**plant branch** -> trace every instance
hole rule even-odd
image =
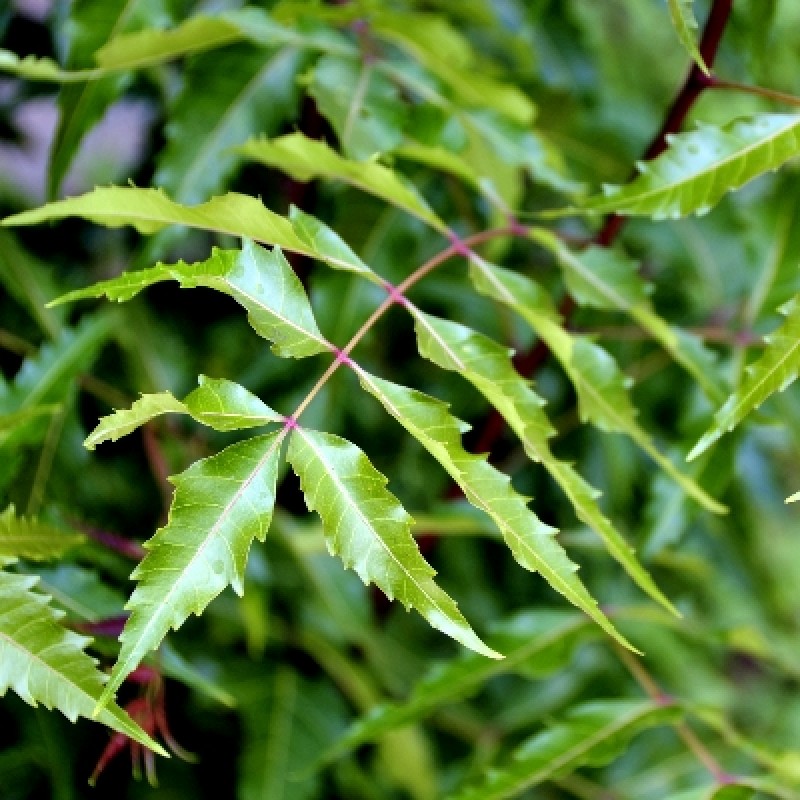
[[[800,97],[779,91],[755,85],[745,84],[715,77],[712,76],[708,88],[737,91],[754,95],[795,107],[800,107]]]

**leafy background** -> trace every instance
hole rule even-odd
[[[308,515],[298,481],[282,468],[270,534],[250,551],[242,599],[228,590],[169,637],[151,664],[166,675],[164,694],[170,729],[199,760],[158,759],[158,789],[131,780],[125,756],[112,761],[96,790],[129,797],[206,797],[220,789],[243,798],[505,796],[492,784],[565,761],[531,797],[731,797],[672,727],[680,714],[728,775],[760,776],[764,796],[794,797],[800,772],[797,646],[798,570],[795,511],[783,501],[800,486],[797,387],[790,387],[691,466],[682,462],[781,318],[777,311],[798,292],[797,173],[793,164],[722,199],[711,214],[675,221],[631,220],[621,242],[655,286],[650,301],[660,316],[704,341],[706,362],[693,378],[654,339],[653,327],[589,300],[570,316],[574,331],[594,334],[631,378],[638,423],[678,467],[731,509],[722,517],[695,504],[630,438],[580,424],[574,382],[553,357],[538,365],[534,382],[557,433],[551,448],[602,493],[602,511],[624,533],[682,620],[646,600],[583,524],[545,469],[531,463],[516,438],[505,431],[491,456],[581,566],[580,576],[619,630],[646,654],[638,663],[515,561],[488,522],[454,494],[448,476],[359,387],[355,375],[339,370],[303,416],[303,425],[345,437],[363,448],[416,521],[414,529],[438,579],[485,641],[508,656],[502,663],[469,653],[363,583],[327,553],[318,517]],[[329,224],[377,274],[396,284],[447,243],[418,219],[341,182],[302,182],[287,168],[266,170],[232,149],[254,136],[305,132],[359,161],[378,150],[462,236],[502,222],[497,202],[531,210],[577,204],[583,187],[625,183],[683,81],[689,61],[662,2],[471,2],[459,3],[260,4],[302,38],[268,47],[241,41],[173,61],[64,87],[10,76],[0,82],[0,190],[6,214],[109,184],[164,187],[179,202],[196,203],[229,189],[252,195],[281,215],[294,204]],[[204,375],[236,381],[285,414],[299,403],[331,360],[323,355],[296,361],[276,357],[253,332],[238,304],[218,291],[159,283],[127,304],[44,305],[67,291],[160,261],[206,261],[213,245],[235,249],[235,237],[170,229],[151,237],[74,220],[0,232],[2,412],[0,482],[4,502],[46,524],[85,533],[64,558],[41,566],[30,552],[7,575],[34,575],[69,624],[95,635],[93,655],[112,664],[133,561],[99,540],[123,536],[130,556],[167,518],[171,476],[243,439],[242,433],[216,432],[183,417],[160,417],[132,435],[88,453],[82,443],[101,417],[150,391],[184,398]],[[52,58],[69,70],[92,68],[96,50],[113,36],[238,7],[236,3],[92,1],[43,9],[19,2],[0,11],[3,46],[18,54]],[[108,737],[102,726],[29,707],[10,692],[3,701],[0,770],[7,797],[79,797]],[[793,2],[737,1],[714,70],[725,78],[798,94],[800,13]],[[466,446],[481,449],[490,402],[456,375],[419,358],[410,315],[396,308],[358,345],[357,362],[372,373],[450,402],[456,415],[474,425]],[[526,352],[534,334],[501,304],[475,292],[455,259],[429,276],[412,292],[415,305]],[[386,295],[379,286],[292,255],[324,337],[342,346]],[[566,289],[579,300],[580,286],[549,249],[520,240],[490,243],[485,257],[539,281],[557,304]],[[688,119],[714,125],[777,107],[760,96],[714,89],[703,93]],[[553,223],[568,243],[585,241],[597,223],[570,218]],[[648,703],[641,687],[651,675],[676,704]],[[121,703],[161,691],[152,682],[123,686]],[[523,742],[511,767],[481,790],[488,765],[504,763]],[[441,14],[426,28],[401,16],[414,10]],[[464,153],[451,176],[440,171],[442,153]],[[390,72],[363,70],[364,49]],[[319,55],[314,36],[345,53]],[[360,91],[364,107],[354,118],[350,102]],[[398,31],[417,32],[407,50]],[[600,749],[585,744],[605,730]]]

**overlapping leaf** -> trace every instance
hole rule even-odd
[[[648,298],[648,287],[638,274],[636,262],[621,253],[608,248],[592,246],[581,252],[573,251],[551,232],[533,227],[530,231],[531,238],[552,252],[565,273],[565,281],[571,294],[578,303],[589,307],[626,313],[656,340],[698,383],[713,401],[721,396],[721,390],[709,365],[710,356],[698,352],[696,345],[688,341],[656,314]]]
[[[578,517],[600,535],[609,551],[622,565],[634,581],[649,595],[668,608],[672,606],[636,558],[633,549],[603,514],[596,502],[599,492],[589,485],[571,465],[556,458],[551,451],[548,440],[555,432],[542,408],[543,401],[513,367],[508,350],[490,339],[462,325],[414,311],[420,353],[444,368],[457,371],[478,389],[503,417],[520,440],[527,454],[532,460],[542,463],[572,503]]]
[[[147,653],[157,648],[169,630],[179,628],[190,614],[201,614],[210,602],[230,584],[239,595],[243,592],[244,571],[250,545],[254,539],[264,540],[269,527],[275,500],[275,487],[283,434],[273,433],[233,444],[214,456],[198,461],[183,473],[171,479],[176,488],[168,523],[145,544],[148,554],[131,575],[138,583],[126,607],[131,613],[122,634],[120,655],[98,705],[104,706],[132,670],[136,668]]]
[[[354,570],[366,584],[374,583],[391,599],[397,599],[407,607],[417,609],[430,624],[473,650],[492,658],[503,657],[484,645],[458,610],[456,604],[434,581],[435,570],[424,560],[411,533],[412,519],[399,502],[386,488],[387,479],[376,470],[364,453],[352,443],[331,434],[297,428],[292,434],[287,458],[300,479],[308,507],[320,515],[330,551],[341,558],[345,566]]]
[[[373,161],[355,162],[341,156],[323,142],[312,140],[300,133],[294,133],[275,139],[257,139],[249,141],[239,149],[242,154],[253,160],[284,171],[297,180],[306,181],[316,178],[326,178],[340,180],[351,184],[392,204],[425,221],[441,232],[446,229],[443,223],[414,188],[394,171]]]
[[[564,776],[585,765],[603,765],[614,759],[634,736],[642,731],[674,721],[681,715],[677,708],[644,701],[605,700],[593,702],[571,709],[562,720],[549,729],[530,738],[515,750],[509,764],[488,769],[483,784],[452,794],[450,800],[498,800],[516,795],[529,788],[558,777]]]
[[[79,533],[58,528],[40,519],[18,515],[14,506],[10,505],[0,515],[0,560],[11,558],[22,558],[34,560],[46,560],[59,557],[68,549],[82,542],[85,537]]]
[[[214,379],[200,375],[198,388],[194,390],[182,401],[177,400],[169,391],[144,395],[134,402],[130,409],[118,410],[102,419],[86,440],[85,446],[91,450],[104,441],[115,441],[158,416],[167,413],[181,413],[189,415],[199,422],[219,431],[229,431],[261,426],[274,422],[282,421],[282,417],[257,397],[238,384],[222,379]]]
[[[556,530],[541,522],[527,505],[527,499],[514,491],[507,476],[489,465],[484,455],[476,456],[465,451],[459,438],[465,426],[448,412],[446,404],[422,393],[373,376],[359,367],[357,371],[364,388],[375,396],[393,417],[432,454],[464,492],[469,502],[486,513],[498,527],[518,563],[526,569],[540,573],[554,589],[586,613],[608,633],[624,644],[630,646],[601,611],[576,573],[578,567],[571,561],[555,537]]]
[[[0,570],[0,696],[10,688],[26,702],[34,706],[40,703],[49,709],[58,708],[71,722],[80,717],[90,717],[103,688],[104,675],[97,669],[96,662],[83,651],[89,640],[65,629],[58,623],[62,614],[52,609],[47,596],[33,590],[37,578]],[[98,721],[165,756],[163,749],[154,741],[116,704],[110,703],[97,717]]]
[[[126,301],[145,288],[164,280],[177,280],[184,289],[203,286],[215,289],[231,296],[247,310],[249,323],[259,335],[274,342],[273,351],[278,355],[297,358],[328,351],[330,347],[318,329],[310,304],[301,283],[278,248],[269,251],[250,241],[244,241],[241,250],[220,250],[215,248],[207,261],[196,264],[181,262],[171,265],[160,264],[148,269],[123,275],[65,295],[59,302],[104,296],[120,302]]]
[[[750,413],[757,408],[771,395],[784,390],[796,379],[800,365],[800,296],[796,296],[779,310],[786,319],[781,327],[765,338],[766,347],[760,357],[747,368],[746,377],[736,391],[715,414],[714,423],[698,442],[689,455],[689,459],[693,459],[705,451],[725,433],[731,431]]]
[[[582,211],[594,214],[611,213],[646,216],[656,219],[675,219],[692,214],[704,214],[716,205],[724,195],[743,186],[758,176],[776,169],[800,153],[800,114],[763,114],[736,120],[724,126],[699,125],[698,130],[669,137],[669,148],[654,160],[638,164],[640,174],[629,184],[622,186],[605,185],[603,195],[590,198],[582,205]]]
[[[562,365],[573,384],[577,393],[582,418],[591,422],[602,430],[624,433],[632,438],[685,492],[710,511],[721,513],[726,509],[688,476],[679,471],[672,462],[659,451],[636,419],[637,413],[628,391],[628,382],[611,355],[588,338],[576,335],[565,330],[550,297],[536,284],[526,277],[495,266],[473,257],[471,269],[472,280],[478,290],[511,308],[530,324]]]
[[[468,698],[496,676],[517,672],[544,676],[563,666],[580,643],[599,634],[600,629],[590,624],[585,617],[570,611],[541,610],[519,615],[506,626],[499,626],[489,640],[506,655],[502,661],[488,661],[473,653],[465,653],[456,659],[437,666],[417,683],[410,697],[403,703],[386,703],[375,707],[367,715],[356,721],[331,750],[327,757],[336,758],[364,743],[377,740],[386,733],[422,720],[436,708]]]

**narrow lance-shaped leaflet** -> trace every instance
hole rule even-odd
[[[634,649],[605,616],[576,574],[577,568],[554,537],[556,530],[540,521],[527,505],[528,499],[514,492],[509,477],[488,464],[484,455],[473,455],[464,450],[460,437],[465,425],[449,413],[446,404],[424,394],[371,375],[361,368],[355,367],[362,386],[377,398],[389,413],[432,454],[464,492],[470,503],[487,514],[498,527],[516,560],[526,569],[540,573],[554,589],[586,613],[610,635],[629,648]]]

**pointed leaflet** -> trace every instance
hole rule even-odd
[[[693,11],[694,0],[667,0],[669,10],[673,25],[680,40],[687,52],[705,74],[710,73],[698,48],[697,41],[698,24]]]
[[[275,343],[272,349],[277,355],[299,358],[327,351],[331,349],[317,327],[310,304],[301,283],[278,248],[269,251],[245,239],[241,251],[213,249],[211,257],[207,261],[194,264],[179,263],[171,265],[159,264],[152,268],[124,275],[66,295],[57,302],[104,296],[121,302],[129,299],[143,289],[157,282],[174,279],[184,288],[202,286],[215,289],[231,296],[248,311],[248,321],[258,334]]]
[[[539,677],[549,674],[564,666],[580,643],[599,634],[600,629],[590,623],[584,615],[569,611],[538,610],[525,614],[520,614],[503,630],[494,634],[489,640],[506,655],[502,661],[488,661],[468,651],[457,658],[436,666],[416,684],[409,699],[403,703],[385,703],[372,708],[368,714],[355,721],[325,756],[325,760],[332,760],[367,742],[374,741],[389,732],[419,721],[441,706],[464,700],[477,692],[496,676],[519,672],[526,674],[533,670]]]
[[[576,574],[577,568],[554,537],[555,529],[542,523],[527,505],[527,499],[513,491],[509,477],[487,463],[485,455],[473,455],[464,450],[460,438],[465,425],[449,413],[446,404],[419,392],[376,377],[356,366],[362,386],[379,400],[388,412],[432,454],[464,492],[469,502],[487,514],[499,528],[515,559],[526,569],[540,573],[554,589],[580,608],[608,633],[626,646],[630,646],[598,608],[596,603]]]
[[[0,48],[0,73],[7,73],[31,80],[61,83],[68,82],[83,82],[95,75],[96,70],[63,70],[56,62],[49,58],[29,55],[21,58],[13,52]]]
[[[11,558],[22,558],[34,560],[47,560],[60,557],[69,548],[81,543],[85,538],[82,534],[60,529],[39,519],[17,515],[13,504],[0,514],[0,560]]]
[[[130,672],[137,667],[146,654],[156,648],[171,628],[177,630],[191,613],[201,614],[208,604],[230,584],[241,595],[248,552],[253,539],[263,540],[269,527],[275,500],[275,486],[283,433],[276,433],[236,443],[214,456],[198,461],[183,473],[170,479],[176,488],[168,522],[145,544],[148,554],[130,576],[139,582],[125,608],[131,613],[121,636],[120,654],[98,706],[102,707],[108,702]]]
[[[411,533],[412,519],[386,487],[387,479],[376,470],[364,453],[352,443],[330,434],[295,427],[286,457],[300,479],[308,508],[320,514],[329,550],[341,558],[346,567],[354,569],[365,584],[374,583],[392,600],[396,598],[408,608],[415,608],[434,627],[481,654],[493,658],[503,658],[481,642],[459,611],[455,603],[433,580],[435,572],[423,558]]]
[[[733,121],[722,127],[699,125],[697,131],[675,135],[669,138],[669,148],[654,160],[638,164],[640,175],[625,186],[603,186],[604,195],[589,198],[580,210],[590,213],[650,216],[654,219],[675,219],[692,214],[705,214],[728,192],[739,188],[758,176],[776,169],[800,153],[800,115],[764,113]]]
[[[398,173],[374,161],[355,162],[341,156],[323,142],[310,139],[301,133],[295,133],[274,139],[253,139],[237,150],[254,161],[281,170],[300,182],[318,178],[325,178],[341,180],[378,197],[421,219],[443,233],[447,230],[445,225],[435,214],[413,186]]]
[[[142,234],[153,234],[171,225],[181,225],[254,240],[306,255],[345,269],[353,266],[350,260],[340,264],[337,252],[326,250],[326,238],[302,236],[300,230],[296,231],[291,221],[269,210],[256,198],[233,192],[213,198],[202,204],[191,206],[182,205],[173,201],[161,190],[126,187],[95,188],[87,194],[47,204],[37,209],[10,216],[1,221],[4,226],[28,225],[50,220],[79,217],[110,227],[134,226]],[[324,229],[323,223],[316,221],[319,227]]]
[[[0,571],[0,697],[11,687],[25,702],[35,706],[40,703],[49,709],[57,708],[72,722],[80,716],[89,718],[103,688],[104,675],[97,669],[95,661],[83,651],[88,639],[65,629],[58,623],[62,613],[51,609],[48,596],[32,590],[37,581],[35,577]],[[98,716],[98,721],[163,755],[168,755],[121,709],[111,702]]]
[[[67,66],[71,69],[91,68],[95,66],[94,52],[110,38],[120,33],[147,26],[171,24],[171,16],[163,0],[83,0],[70,6],[68,19],[61,32],[67,44]],[[127,75],[111,75],[80,85],[65,85],[58,95],[59,119],[51,150],[48,178],[48,196],[52,197],[56,195],[85,135],[100,119],[129,82]]]
[[[675,721],[680,715],[679,709],[646,701],[605,700],[588,703],[572,709],[557,723],[547,730],[532,737],[515,749],[510,762],[503,766],[489,768],[481,785],[465,789],[450,796],[450,800],[498,800],[516,795],[529,788],[558,777],[562,777],[585,765],[597,766],[605,764],[614,759],[635,735],[645,730]]]
[[[511,351],[479,333],[459,324],[427,315],[414,310],[420,353],[444,368],[457,371],[478,389],[506,421],[520,440],[529,458],[542,464],[568,497],[578,517],[598,533],[612,556],[617,559],[640,588],[667,608],[674,611],[673,607],[638,561],[632,548],[601,511],[596,500],[600,493],[587,483],[571,465],[556,458],[551,451],[548,440],[555,432],[542,408],[544,402],[532,389],[529,382],[520,376],[511,362]]]
[[[581,252],[573,252],[551,231],[532,227],[528,233],[534,241],[551,251],[564,271],[567,287],[576,301],[583,306],[627,313],[665,349],[702,387],[710,399],[715,400],[721,398],[721,391],[713,375],[709,375],[709,358],[698,357],[696,345],[691,344],[654,312],[648,297],[648,288],[638,274],[636,262],[609,248],[592,246]]]
[[[200,375],[199,380],[200,386],[189,394],[181,403],[169,392],[141,396],[129,409],[120,410],[102,418],[85,442],[87,449],[93,450],[97,444],[107,441],[116,441],[157,416],[167,413],[182,413],[190,415],[197,421],[219,431],[229,431],[261,426],[280,421],[284,418],[239,384],[222,379],[214,379]]]
[[[582,419],[590,421],[602,430],[624,433],[633,439],[685,492],[710,511],[721,513],[726,509],[691,479],[678,470],[653,444],[648,434],[636,421],[636,410],[628,392],[628,382],[611,355],[588,338],[571,333],[565,329],[548,293],[544,292],[537,284],[524,276],[490,264],[473,256],[469,273],[477,290],[511,308],[529,323],[559,361],[573,384],[577,393]]]
[[[749,414],[774,393],[783,391],[796,379],[800,365],[800,295],[797,295],[779,309],[786,319],[780,328],[764,338],[766,346],[760,357],[747,368],[746,376],[737,390],[716,413],[714,423],[698,442],[689,455],[690,460],[704,452],[725,433],[731,431]]]

